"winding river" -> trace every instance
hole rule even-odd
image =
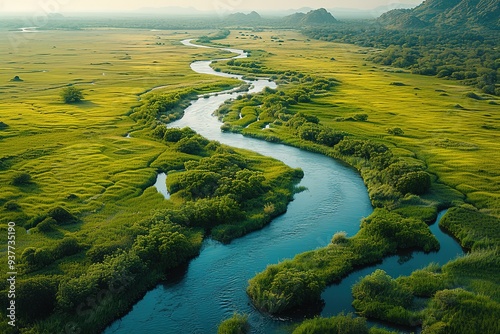
[[[236,312],[248,314],[253,333],[289,333],[290,320],[270,317],[253,308],[245,291],[248,280],[267,266],[302,252],[326,246],[335,232],[344,231],[351,237],[358,231],[360,219],[369,215],[372,209],[364,183],[356,171],[328,157],[291,147],[220,131],[220,123],[212,114],[225,100],[236,98],[240,93],[225,91],[205,97],[201,97],[188,107],[183,118],[169,125],[173,127],[190,127],[205,137],[234,147],[245,148],[282,161],[292,167],[301,167],[305,175],[300,184],[309,190],[296,194],[286,213],[261,230],[235,240],[229,246],[209,239],[204,241],[200,255],[183,268],[172,274],[170,279],[149,292],[122,318],[116,321],[105,330],[104,334],[153,333],[216,333],[218,324]],[[453,239],[441,232],[435,223],[431,228],[441,244],[441,251],[428,254],[420,252],[387,258],[380,264],[351,274],[338,285],[333,285],[326,289],[322,295],[325,302],[322,316],[331,316],[343,311],[352,312],[350,287],[356,280],[378,268],[384,269],[393,276],[405,275],[432,262],[445,263],[463,252]],[[191,64],[191,68],[199,73],[242,79],[240,76],[216,72],[210,67],[211,61],[199,61]],[[267,86],[274,88],[276,84],[266,79],[246,82],[252,85],[249,92],[258,92]],[[235,53],[239,59],[247,56],[243,50],[227,49]],[[188,39],[183,42],[186,47],[196,47]]]

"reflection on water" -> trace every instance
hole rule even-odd
[[[159,173],[157,176],[157,178],[155,184],[153,185],[157,190],[157,191],[163,195],[165,199],[169,199],[170,197],[170,195],[167,189],[166,182],[167,177],[166,173]]]

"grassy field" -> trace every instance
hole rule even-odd
[[[174,195],[171,201],[166,201],[152,186],[158,171],[199,157],[179,152],[175,143],[165,143],[151,135],[154,124],[129,117],[134,107],[140,105],[152,94],[169,94],[193,89],[200,94],[239,84],[233,80],[195,74],[188,66],[193,60],[227,56],[223,51],[182,47],[179,40],[206,35],[204,31],[188,32],[109,29],[94,29],[77,31],[47,31],[32,33],[12,44],[12,35],[21,33],[4,31],[0,36],[0,180],[2,187],[0,198],[0,230],[6,231],[8,221],[17,222],[16,251],[19,257],[28,248],[61,250],[76,239],[77,251],[53,261],[47,268],[35,269],[32,275],[53,282],[54,277],[70,277],[57,300],[72,300],[67,292],[78,283],[93,279],[122,259],[133,268],[138,255],[113,253],[118,248],[138,247],[138,254],[147,253],[131,238],[138,235],[153,239],[147,232],[156,219],[143,223],[158,209],[173,210],[185,201],[181,196]],[[405,73],[366,62],[366,53],[378,51],[341,44],[309,40],[295,31],[233,31],[222,43],[252,51],[250,62],[256,61],[265,73],[292,71],[339,81],[335,87],[312,97],[311,101],[288,106],[289,112],[317,117],[322,125],[364,140],[372,140],[385,144],[397,158],[421,164],[432,176],[431,193],[421,196],[425,204],[458,206],[450,214],[446,227],[471,249],[498,245],[498,219],[500,215],[499,100],[476,92],[480,98],[467,97],[472,88],[448,81]],[[258,110],[243,110],[251,125],[243,132],[252,135],[264,134],[289,140],[292,135],[275,122],[266,129],[266,115],[256,122]],[[55,211],[61,213],[60,207],[68,211],[77,219],[73,224],[53,224],[48,232],[26,231],[38,218]],[[252,159],[252,168],[272,179],[289,172],[283,165],[237,150]],[[112,312],[113,300],[105,300],[94,312],[105,312],[88,327],[99,328],[129,307],[122,303],[117,311]],[[82,89],[86,99],[80,104],[63,104],[60,91],[69,84]],[[491,295],[496,283],[458,277],[472,291]],[[111,253],[116,255],[105,270],[86,254],[91,248],[96,259]],[[202,232],[181,230],[182,238],[199,247]],[[66,320],[63,312],[40,327],[52,330]],[[168,223],[164,233],[175,240],[180,235],[175,224]],[[6,262],[6,233],[1,233],[0,261]],[[161,276],[152,275],[151,280],[138,281],[139,290],[143,291]],[[15,183],[19,174],[29,174],[31,182]],[[349,118],[357,114],[369,115],[366,121],[354,121]],[[388,129],[401,128],[403,135],[388,134]],[[462,223],[469,218],[488,224]],[[235,70],[231,66],[217,63],[222,70]],[[239,70],[251,76],[259,75],[258,71]],[[80,321],[87,316],[79,314],[72,319]],[[17,75],[23,81],[10,81]],[[94,245],[111,248],[98,249]]]
[[[205,76],[200,76],[190,70],[189,63],[194,60],[209,57],[211,52],[181,47],[179,41],[191,36],[174,32],[161,33],[146,31],[105,30],[84,31],[46,31],[38,33],[14,50],[7,39],[8,33],[2,34],[0,58],[5,60],[0,76],[1,105],[0,120],[8,126],[1,130],[1,172],[2,192],[0,199],[1,205],[13,201],[21,207],[18,211],[2,210],[1,222],[34,216],[58,205],[67,207],[76,214],[86,216],[85,228],[91,231],[102,228],[102,221],[115,221],[119,225],[130,220],[130,215],[141,216],[138,205],[149,211],[165,202],[152,187],[156,172],[152,165],[158,157],[166,151],[165,146],[146,137],[141,131],[144,125],[138,125],[127,116],[132,106],[139,104],[142,94],[154,87],[164,87],[154,92],[183,90],[187,87],[197,89],[202,92],[235,83]],[[82,89],[85,96],[83,104],[65,105],[59,96],[61,88],[72,84]],[[20,187],[9,185],[17,172],[26,172],[32,176],[32,185]],[[23,82],[9,82],[17,74]],[[33,244],[33,237],[26,241]],[[125,138],[129,132],[132,138]]]
[[[243,150],[231,151],[189,133],[184,142],[203,142],[196,154],[184,153],[178,143],[165,141],[153,132],[160,117],[153,108],[139,108],[158,96],[169,96],[179,109],[189,97],[177,98],[176,94],[190,93],[203,94],[238,86],[240,81],[197,74],[190,69],[190,63],[195,60],[229,56],[229,52],[183,47],[180,40],[206,35],[206,31],[188,32],[111,29],[91,29],[74,31],[43,31],[29,34],[7,31],[0,32],[0,174],[1,189],[0,200],[0,259],[7,264],[7,231],[9,222],[16,223],[16,268],[18,272],[18,328],[31,327],[34,321],[45,317],[56,308],[57,312],[37,326],[34,331],[52,333],[71,320],[84,332],[95,332],[124,312],[148,289],[164,277],[166,268],[182,264],[198,253],[203,235],[210,232],[210,228],[184,228],[170,221],[170,214],[181,211],[186,200],[176,195],[168,202],[153,186],[158,172],[182,169],[184,162],[218,154],[248,162],[247,168],[262,175],[267,185],[262,194],[269,201],[268,192],[284,185],[290,197],[279,203],[282,213],[293,192],[293,171],[282,163]],[[95,307],[86,304],[85,298],[114,288],[108,278],[123,275],[128,279],[122,287],[134,286],[134,293],[128,293],[126,287],[110,298],[105,298]],[[156,256],[142,246],[154,243],[159,234],[165,235],[163,241],[171,239],[163,252],[167,257],[162,265],[157,261],[148,264],[147,256]],[[82,90],[85,99],[80,103],[64,104],[60,95],[63,88],[71,85]],[[261,212],[258,218],[249,216],[239,235],[260,227],[274,217]],[[7,303],[7,281],[2,278],[0,303]],[[227,218],[225,230],[236,229],[235,221]],[[78,296],[86,312],[76,312]],[[12,329],[2,320],[0,330],[6,332]],[[141,274],[145,264],[149,266],[148,276]],[[222,230],[218,233],[229,241],[228,233]],[[137,109],[148,118],[137,118]],[[170,252],[182,254],[170,258]],[[252,207],[255,217],[259,210]],[[0,275],[6,279],[6,270]],[[260,203],[252,198],[255,205]]]
[[[498,330],[494,321],[498,316],[497,282],[498,274],[470,279],[470,272],[489,269],[492,265],[482,251],[497,253],[500,239],[500,184],[499,99],[452,81],[416,75],[392,68],[375,65],[364,60],[367,55],[380,51],[351,45],[310,40],[296,32],[259,32],[239,31],[232,33],[224,43],[252,51],[252,57],[245,64],[241,62],[217,63],[216,68],[250,76],[269,75],[283,82],[277,93],[270,91],[260,96],[240,100],[227,105],[220,112],[225,122],[224,129],[317,151],[343,159],[360,171],[367,185],[373,205],[385,207],[402,216],[430,222],[438,208],[453,207],[440,224],[457,238],[463,247],[473,250],[471,257],[451,263],[442,270],[463,264],[462,268],[454,272],[452,282],[427,295],[428,300],[418,307],[425,308],[414,320],[412,313],[401,308],[396,311],[362,312],[366,316],[399,323],[424,324],[425,333],[456,332],[459,327],[466,333],[480,322],[488,333]],[[391,243],[377,235],[373,221],[379,218],[378,210],[362,223],[360,234],[348,239],[336,235],[328,247],[305,253],[268,268],[251,279],[247,290],[257,307],[272,313],[279,313],[317,300],[324,285],[335,281],[356,267],[355,256],[367,261]],[[324,141],[327,128],[360,143],[376,143],[386,145],[394,159],[416,166],[432,176],[430,190],[416,196],[398,195],[384,186],[375,191],[377,179],[384,179],[388,168],[360,155],[348,156]],[[466,312],[468,303],[480,304],[486,301],[491,304],[490,312]],[[314,88],[319,78],[336,79],[340,83],[332,88]],[[308,81],[313,88],[308,98],[289,99],[295,95],[294,90],[306,91]],[[265,104],[272,99],[284,105],[274,109]],[[373,285],[376,298],[385,298],[378,285]],[[394,221],[401,224],[396,233],[403,231],[404,219],[394,216]],[[310,324],[319,328],[327,323],[318,318]],[[391,219],[383,218],[382,229],[390,229]],[[367,236],[381,243],[371,250]],[[377,195],[390,193],[383,201],[375,201]],[[409,246],[409,241],[398,238],[399,246]],[[445,298],[457,298],[459,304],[450,304]],[[418,289],[418,281],[410,281],[409,287]],[[358,250],[354,244],[361,239],[363,247]],[[399,292],[393,286],[386,294]],[[414,231],[412,240],[416,243],[418,233]],[[393,230],[386,236],[395,236]],[[460,316],[461,322],[453,319]]]
[[[73,32],[41,32],[14,51],[3,37],[0,58],[4,60],[0,77],[1,121],[7,125],[0,133],[2,144],[2,166],[1,181],[4,186],[0,200],[3,204],[9,201],[16,201],[26,215],[31,216],[58,204],[67,206],[81,214],[106,211],[105,216],[113,211],[117,214],[116,208],[103,208],[109,199],[147,197],[151,208],[163,202],[161,196],[147,189],[154,181],[155,169],[150,167],[152,162],[165,151],[165,146],[133,133],[141,129],[127,116],[132,106],[140,103],[141,94],[154,87],[162,86],[161,90],[172,91],[192,87],[200,91],[215,90],[222,85],[236,83],[195,74],[189,67],[190,61],[210,57],[210,52],[180,47],[179,41],[190,36],[173,32],[159,34],[158,32],[113,30],[109,31],[92,30]],[[62,87],[72,84],[82,89],[85,96],[84,103],[71,105],[63,104],[59,95]],[[32,176],[33,185],[29,187],[8,186],[16,171],[27,172]],[[16,217],[17,212],[10,214],[4,212],[2,222]],[[24,81],[20,82],[9,82],[16,74]],[[70,194],[76,195],[76,199],[68,200]],[[124,138],[128,132],[133,138]],[[127,203],[123,209],[132,207]],[[102,221],[101,216],[94,221]]]
[[[474,89],[452,81],[404,73],[395,69],[372,64],[364,60],[367,53],[377,51],[352,45],[310,40],[296,32],[287,31],[254,33],[249,31],[234,31],[223,43],[250,50],[266,50],[262,53],[255,52],[255,60],[262,62],[265,70],[293,71],[335,79],[341,82],[333,92],[314,98],[313,103],[290,106],[290,112],[301,112],[317,116],[322,123],[338,130],[347,132],[361,138],[373,139],[390,145],[399,156],[415,157],[426,162],[428,171],[436,175],[439,181],[458,190],[465,196],[465,201],[472,204],[483,212],[499,217],[500,213],[500,166],[500,139],[500,98],[475,92],[483,99],[479,100],[465,96]],[[338,121],[339,117],[347,118],[358,113],[368,114],[367,122]],[[387,128],[398,127],[405,131],[403,136],[388,135]],[[263,39],[255,39],[249,35],[257,35]],[[225,68],[220,63],[218,67]]]

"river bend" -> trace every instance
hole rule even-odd
[[[300,185],[309,189],[294,196],[294,200],[289,204],[287,212],[262,229],[240,238],[227,245],[208,239],[204,241],[200,255],[191,261],[187,267],[180,270],[170,281],[162,283],[145,295],[143,299],[136,303],[128,314],[116,321],[105,330],[104,334],[153,333],[216,333],[218,324],[236,312],[248,314],[253,333],[289,333],[290,322],[260,313],[254,308],[245,292],[248,280],[267,266],[306,251],[326,246],[335,232],[344,231],[351,237],[359,230],[360,219],[369,215],[373,211],[364,183],[356,171],[328,157],[287,146],[220,131],[221,123],[212,114],[224,101],[236,98],[240,93],[229,90],[207,96],[201,96],[188,107],[183,118],[170,124],[169,127],[190,127],[204,137],[235,147],[248,149],[282,161],[293,168],[300,167],[305,173]],[[450,238],[441,232],[435,223],[433,230],[441,243],[446,242],[440,253],[427,254],[414,252],[412,260],[402,263],[399,257],[389,257],[381,264],[352,274],[339,285],[334,285],[326,289],[322,296],[325,300],[324,316],[334,315],[344,310],[351,311],[352,296],[349,288],[356,280],[380,267],[387,270],[390,275],[397,276],[407,274],[432,262],[444,263],[462,252],[459,246]],[[199,61],[191,63],[191,68],[198,73],[242,79],[242,76],[217,72],[210,67],[211,61]],[[267,87],[276,88],[276,83],[265,79],[246,82],[251,84],[250,92],[258,92]],[[236,59],[248,56],[243,50],[225,49],[237,54]],[[183,43],[186,47],[199,47],[186,39]]]

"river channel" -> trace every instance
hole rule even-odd
[[[360,219],[369,215],[373,210],[363,181],[356,171],[328,157],[283,145],[246,137],[239,134],[223,133],[220,129],[221,123],[212,114],[224,101],[235,98],[241,93],[226,91],[196,99],[186,110],[183,118],[169,125],[169,127],[190,127],[204,137],[235,147],[248,149],[282,161],[293,168],[300,167],[305,173],[300,185],[308,189],[296,194],[286,213],[275,219],[265,228],[235,240],[227,245],[208,239],[204,241],[200,255],[173,275],[171,279],[158,285],[135,304],[129,313],[109,326],[103,333],[108,334],[149,333],[175,334],[184,333],[216,333],[218,324],[236,312],[247,314],[253,333],[289,333],[291,321],[272,317],[261,313],[254,308],[245,292],[248,280],[268,266],[306,251],[326,246],[335,232],[344,231],[351,237],[359,230]],[[329,286],[322,295],[325,302],[322,316],[331,316],[343,311],[352,312],[350,288],[359,278],[379,268],[386,270],[393,277],[405,275],[432,262],[445,263],[463,252],[453,239],[441,232],[436,222],[431,228],[441,244],[441,251],[427,254],[420,252],[386,258],[381,264],[351,274],[338,285]],[[210,66],[211,61],[199,61],[191,64],[191,68],[198,73],[239,78],[243,77],[214,71]],[[276,83],[264,79],[246,82],[252,85],[249,92],[259,92],[267,86],[275,89]],[[225,49],[236,53],[239,59],[248,56],[243,50]],[[186,47],[196,47],[188,39],[183,42]]]

